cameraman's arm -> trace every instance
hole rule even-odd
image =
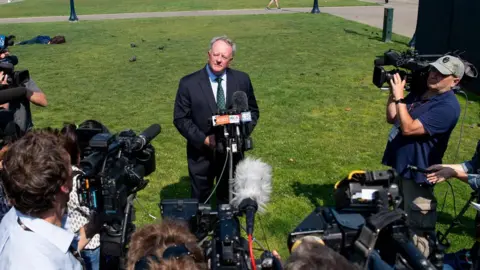
[[[399,104],[394,104],[396,108],[397,112],[397,118],[400,124],[400,130],[402,131],[402,135],[407,136],[423,135],[427,133],[423,126],[422,122],[417,119],[414,120],[410,115],[408,111],[407,107],[405,103],[397,103]],[[395,100],[399,100],[404,98],[404,89],[406,81],[401,79],[400,75],[398,73],[393,75],[393,79],[391,79],[390,83],[392,87],[392,94]]]
[[[396,123],[395,122],[396,117],[397,113],[396,105],[394,102],[395,100],[393,95],[391,93],[387,101],[386,114],[386,119],[387,123],[392,124]]]
[[[27,89],[27,99],[32,103],[38,106],[46,107],[48,104],[46,96],[36,84],[32,79],[29,79],[25,85]]]

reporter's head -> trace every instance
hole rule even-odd
[[[196,238],[189,230],[187,225],[177,221],[167,220],[163,220],[161,223],[149,224],[138,230],[133,234],[130,242],[127,261],[127,270],[137,270],[142,269],[147,270],[182,270],[186,269],[193,270],[200,270],[207,269],[202,250],[196,245]],[[172,256],[166,256],[167,253]]]
[[[304,237],[298,245],[292,250],[292,254],[288,259],[284,268],[286,270],[353,270],[358,269],[358,267],[350,262],[344,257],[330,248],[324,245],[322,240],[318,239],[315,237]]]
[[[434,62],[430,64],[431,68],[428,76],[427,83],[430,90],[441,92],[447,91],[459,84],[465,72],[465,66],[463,62],[458,58],[450,55],[446,55],[438,59]]]
[[[6,194],[15,208],[24,214],[36,217],[43,218],[47,215],[52,215],[61,216],[66,206],[72,186],[71,168],[69,155],[63,146],[63,143],[59,137],[52,132],[44,131],[33,131],[28,133],[10,146],[4,157],[3,162],[2,178]]]

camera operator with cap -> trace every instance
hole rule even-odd
[[[25,98],[0,105],[0,107],[6,110],[9,110],[13,112],[13,117],[15,122],[23,132],[29,131],[33,126],[32,116],[31,114],[30,103],[42,107],[46,107],[48,103],[46,96],[42,91],[37,85],[34,80],[30,78],[24,85],[27,88],[27,92]],[[0,71],[0,87],[3,85],[7,85],[7,75]],[[0,55],[0,61],[7,59],[12,59],[8,51],[4,50]],[[11,63],[15,65],[17,63]]]
[[[435,231],[436,218],[436,201],[433,191],[433,186],[422,173],[409,169],[408,164],[422,168],[426,168],[434,164],[440,164],[449,141],[450,135],[458,120],[460,113],[460,106],[452,88],[458,85],[464,74],[465,70],[464,63],[458,58],[446,55],[431,63],[427,81],[427,89],[413,89],[404,99],[404,88],[406,83],[397,72],[390,81],[391,91],[387,104],[386,117],[388,123],[393,124],[384,154],[382,164],[393,167],[399,173],[399,184],[403,199],[403,208],[407,214],[409,227],[414,231],[413,242],[427,258],[430,253],[428,241],[425,237]]]
[[[79,237],[64,229],[65,215],[70,192],[72,188],[72,173],[69,154],[63,146],[62,138],[51,132],[39,131],[31,131],[10,146],[3,159],[2,177],[4,188],[12,207],[2,220],[0,224],[0,269],[40,269],[44,270],[55,269],[83,269],[82,260],[78,252],[79,246]],[[95,226],[86,226],[90,233],[100,229],[100,223]]]

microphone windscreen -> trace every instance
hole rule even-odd
[[[238,163],[235,173],[234,184],[234,193],[235,197],[232,200],[231,204],[237,208],[243,200],[249,198],[257,202],[259,212],[265,211],[265,207],[269,200],[272,189],[271,181],[272,181],[272,167],[258,159],[254,159],[249,156]]]
[[[248,109],[248,99],[246,93],[243,91],[237,91],[233,93],[233,108],[242,111],[247,111]]]

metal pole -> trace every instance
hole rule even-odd
[[[76,14],[74,4],[74,0],[70,0],[70,14],[69,21],[78,21],[78,18]]]
[[[390,42],[392,38],[392,31],[393,19],[393,15],[394,9],[392,8],[385,8],[384,11],[384,17],[383,30],[383,34],[382,41],[385,42]]]
[[[320,10],[318,4],[318,0],[314,0],[314,4],[311,12],[312,14],[316,14],[320,13]]]

